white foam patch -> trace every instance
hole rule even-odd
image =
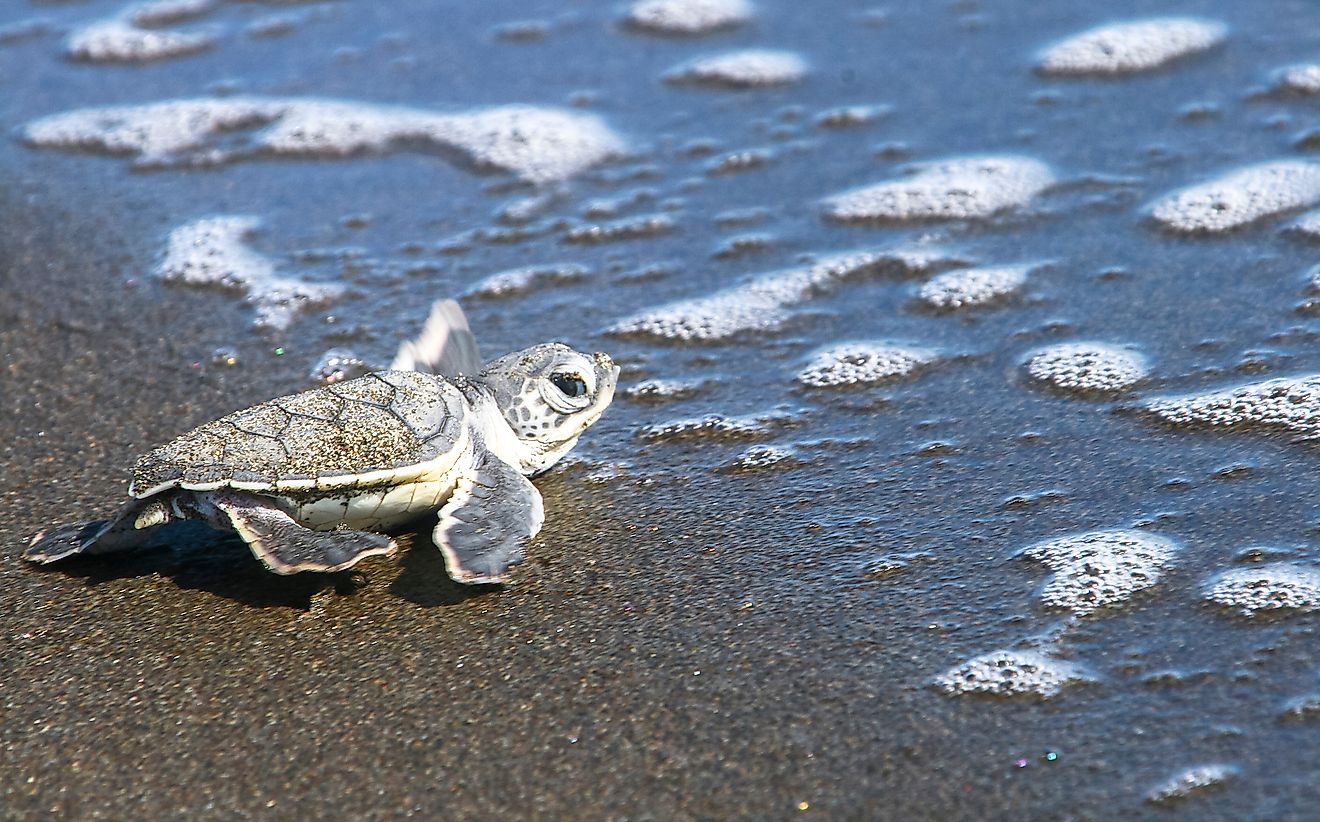
[[[784,51],[751,49],[697,59],[677,66],[665,73],[664,78],[667,82],[722,86],[732,88],[750,88],[793,84],[802,81],[810,71],[806,61],[795,53]]]
[[[1221,22],[1192,18],[1157,18],[1101,26],[1066,39],[1044,50],[1039,57],[1038,67],[1045,73],[1066,75],[1087,74],[1125,74],[1155,69],[1182,57],[1208,50],[1222,42],[1227,36],[1228,28]]]
[[[1280,378],[1202,394],[1154,398],[1145,402],[1145,408],[1166,421],[1178,425],[1206,425],[1216,427],[1237,427],[1259,425],[1289,430],[1309,436],[1320,436],[1320,374]]]
[[[996,650],[973,658],[949,670],[935,679],[934,686],[950,695],[982,694],[1000,697],[1022,697],[1053,698],[1069,686],[1093,681],[1094,677],[1082,666],[1035,651]]]
[[[827,128],[850,128],[869,124],[889,114],[892,108],[885,105],[852,105],[839,107],[823,111],[815,118],[815,123],[818,127]]]
[[[741,453],[723,466],[723,470],[736,472],[751,471],[758,471],[776,467],[785,468],[801,464],[792,450],[770,445],[754,445]]]
[[[1320,164],[1294,160],[1282,160],[1250,166],[1230,172],[1216,179],[1171,193],[1151,204],[1150,215],[1158,222],[1169,229],[1191,233],[1214,233],[1228,231],[1284,211],[1320,203]]]
[[[1312,240],[1320,239],[1320,210],[1312,210],[1298,216],[1285,227],[1285,231],[1296,236]]]
[[[672,401],[690,398],[700,391],[702,383],[668,379],[647,379],[635,383],[620,392],[621,396],[628,399],[650,402]]]
[[[603,223],[582,225],[572,228],[564,234],[563,240],[569,243],[588,244],[654,237],[672,232],[677,225],[671,217],[665,214],[643,214]]]
[[[32,145],[47,148],[97,150],[136,156],[140,165],[149,166],[185,161],[200,162],[223,159],[221,151],[207,149],[207,139],[220,134],[264,125],[278,118],[285,108],[277,101],[245,98],[170,101],[140,106],[81,109],[40,119],[24,127],[24,137]]]
[[[186,32],[140,28],[127,20],[115,18],[92,23],[71,33],[65,44],[66,55],[71,59],[92,62],[147,62],[190,55],[212,48],[216,42],[215,36],[208,32]]]
[[[1212,788],[1221,786],[1237,777],[1240,769],[1231,765],[1217,763],[1197,766],[1186,769],[1174,775],[1170,779],[1150,790],[1147,795],[1147,801],[1156,804],[1165,804],[1179,801]]]
[[[867,186],[839,194],[824,201],[826,215],[840,221],[875,221],[943,220],[985,218],[1003,210],[1023,207],[1055,181],[1055,176],[1046,164],[1028,157],[1007,155],[957,158],[914,166],[911,175],[903,179]]]
[[[345,289],[340,285],[312,283],[279,275],[273,261],[248,247],[244,240],[261,225],[257,218],[248,216],[222,216],[198,220],[176,228],[170,233],[164,258],[156,272],[163,280],[193,286],[218,287],[242,292],[258,312],[254,324],[276,330],[287,327],[297,312],[306,308],[326,304],[343,295]]]
[[[423,144],[462,152],[475,166],[508,171],[534,183],[561,180],[624,151],[623,141],[598,118],[590,114],[522,105],[507,106],[452,114],[418,109],[309,98],[234,97],[173,100],[138,106],[80,109],[28,123],[23,133],[30,144],[44,148],[95,149],[136,156],[139,165],[212,164],[271,154],[319,157],[341,157]]]
[[[636,27],[661,33],[689,35],[701,34],[742,24],[750,20],[754,14],[754,7],[746,0],[640,0],[630,7],[625,18],[627,23]]]
[[[464,297],[504,297],[525,293],[543,285],[566,284],[580,281],[588,277],[589,271],[584,265],[567,264],[529,266],[496,273],[480,281],[465,292]]]
[[[919,297],[932,307],[948,310],[978,306],[993,303],[1017,292],[1026,284],[1032,265],[1016,265],[955,270],[934,277],[920,288]]]
[[[951,254],[934,248],[900,247],[901,248],[857,252],[827,257],[810,266],[763,274],[744,284],[705,297],[675,302],[629,317],[606,330],[613,334],[635,334],[674,340],[716,341],[751,332],[768,332],[779,328],[790,316],[790,307],[832,290],[845,281],[888,268],[905,274],[919,273],[957,260]]]
[[[1096,342],[1076,342],[1054,345],[1040,350],[1027,359],[1025,368],[1031,378],[1064,390],[1083,392],[1115,392],[1124,390],[1138,383],[1149,374],[1150,369],[1146,358],[1137,352],[1109,344]]]
[[[771,436],[776,426],[784,421],[778,417],[754,416],[728,416],[712,414],[701,417],[682,418],[643,427],[638,433],[642,438],[653,441],[714,440],[737,440],[760,439]]]
[[[893,345],[875,341],[854,341],[835,345],[817,352],[806,367],[796,376],[797,382],[810,387],[838,387],[869,384],[911,377],[923,366],[934,362],[938,355],[933,350],[908,346]]]
[[[1040,562],[1055,571],[1042,588],[1041,599],[1047,607],[1066,609],[1077,615],[1084,615],[1125,602],[1138,592],[1158,584],[1164,570],[1172,564],[1180,550],[1179,544],[1167,538],[1134,530],[1108,530],[1071,534],[1037,543],[1022,550],[1021,555]]]
[[[1286,563],[1272,563],[1227,571],[1214,578],[1206,587],[1204,593],[1206,600],[1235,610],[1243,616],[1252,617],[1264,612],[1310,612],[1320,609],[1320,571]]]
[[[1272,91],[1308,95],[1320,94],[1320,64],[1310,63],[1287,66],[1275,72],[1273,77]]]
[[[726,154],[710,161],[705,168],[706,175],[716,176],[739,173],[765,167],[775,159],[775,153],[767,149],[748,149]]]

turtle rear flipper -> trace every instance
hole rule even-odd
[[[141,546],[148,538],[144,530],[169,521],[171,516],[167,506],[160,499],[130,500],[112,519],[52,527],[37,534],[24,552],[23,559],[40,564],[47,564],[77,555],[96,555],[128,550]]]
[[[23,559],[40,564],[47,564],[72,556],[85,553],[94,545],[98,536],[106,531],[111,524],[107,519],[89,522],[58,526],[46,529],[36,535],[23,553]]]
[[[347,569],[366,557],[393,554],[397,548],[395,542],[387,536],[369,532],[347,530],[315,531],[299,524],[283,511],[256,497],[244,497],[228,494],[217,494],[209,501],[228,517],[233,527],[259,560],[269,569],[278,574],[287,575],[305,571],[329,572]]]

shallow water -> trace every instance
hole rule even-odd
[[[209,48],[151,61],[97,62],[65,56],[76,32],[131,9],[119,2],[13,2],[0,9],[0,172],[0,286],[0,450],[3,545],[0,756],[8,765],[0,806],[8,814],[232,813],[619,816],[1313,819],[1320,810],[1317,716],[1316,604],[1315,399],[1257,391],[1211,420],[1176,400],[1320,371],[1312,269],[1318,246],[1289,223],[1314,205],[1316,98],[1277,72],[1320,59],[1320,15],[1306,2],[1144,4],[771,2],[706,34],[661,35],[623,24],[625,5],[489,2],[436,11],[426,2],[212,2],[167,29],[207,35]],[[402,560],[364,563],[368,586],[355,593],[266,574],[235,544],[188,531],[167,551],[35,572],[16,558],[29,535],[47,524],[109,512],[134,455],[213,416],[336,373],[326,362],[385,364],[438,297],[470,293],[464,307],[488,357],[549,338],[612,354],[625,368],[621,395],[563,468],[542,479],[548,523],[513,587],[460,590],[425,537]],[[307,102],[297,129],[257,107],[149,168],[112,152],[98,126],[55,148],[32,124],[71,111],[212,98]],[[1072,76],[1038,71],[1044,49],[1103,24],[1176,15],[1225,24],[1224,42],[1146,70]],[[171,233],[217,216],[251,227],[235,257],[257,262],[246,287],[211,290],[162,278]],[[610,159],[572,153],[534,117],[474,142],[457,125],[492,106],[566,113]],[[799,380],[821,354],[851,343],[923,357],[839,387]],[[668,83],[675,68],[751,49],[796,54],[806,73]],[[1026,280],[988,299],[931,303],[927,281],[951,271],[1021,267]],[[269,322],[257,282],[318,284],[331,297]],[[1126,537],[1059,557],[1038,546],[1093,532],[1151,534],[1158,562]],[[1009,687],[950,687],[989,660],[1028,662]],[[315,116],[324,100],[352,103],[371,141]],[[1033,377],[1028,360],[1079,343],[1124,360],[1074,356]],[[830,215],[840,195],[884,185],[867,214]],[[713,327],[727,333],[666,338],[663,330]]]

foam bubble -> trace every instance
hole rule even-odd
[[[750,49],[698,59],[679,65],[665,73],[664,79],[671,83],[709,85],[736,88],[761,87],[794,84],[803,80],[809,70],[805,61],[795,53],[783,51]]]
[[[1071,534],[1037,543],[1023,549],[1020,555],[1041,562],[1056,572],[1046,582],[1041,592],[1042,602],[1049,607],[1066,609],[1077,615],[1084,615],[1125,602],[1138,592],[1154,586],[1180,550],[1180,546],[1168,538],[1133,530],[1109,530]]]
[[[862,563],[859,570],[862,576],[875,580],[883,580],[892,578],[908,572],[912,568],[913,560],[923,555],[917,554],[910,554],[906,555],[883,555],[871,558]]]
[[[145,62],[173,58],[197,53],[213,47],[216,41],[215,36],[205,32],[185,32],[139,28],[122,19],[110,19],[92,23],[70,34],[65,46],[66,55],[72,59],[90,62]]]
[[[1252,617],[1264,612],[1290,611],[1295,612],[1310,612],[1320,609],[1320,571],[1285,563],[1275,563],[1226,571],[1215,578],[1207,586],[1204,593],[1206,600],[1234,609],[1243,616]]]
[[[482,280],[467,290],[463,295],[469,297],[504,297],[524,293],[544,284],[562,284],[580,281],[589,275],[589,270],[581,265],[565,263],[566,264],[528,266],[496,273]]]
[[[237,366],[240,362],[238,351],[234,346],[223,345],[213,349],[211,357],[211,363],[216,366],[228,368]]]
[[[628,399],[650,402],[656,402],[686,399],[696,395],[702,387],[700,383],[679,380],[657,379],[650,379],[637,382],[620,392],[621,396]]]
[[[1038,65],[1041,71],[1051,74],[1071,75],[1084,74],[1124,74],[1151,70],[1183,57],[1210,49],[1226,38],[1228,30],[1224,23],[1194,18],[1157,18],[1102,26],[1066,39],[1040,53]]]
[[[1177,425],[1201,424],[1216,427],[1241,427],[1254,424],[1294,431],[1310,436],[1320,435],[1320,374],[1270,380],[1202,394],[1154,398],[1145,402],[1145,408],[1164,420]]]
[[[711,341],[725,339],[742,333],[774,331],[788,319],[790,307],[825,292],[850,279],[886,269],[908,274],[926,271],[956,259],[937,248],[900,247],[892,249],[855,252],[827,257],[810,266],[764,274],[746,283],[706,297],[674,302],[626,319],[607,329],[607,334],[636,334],[667,339]]]
[[[1283,707],[1280,717],[1284,722],[1313,722],[1320,719],[1320,694],[1309,694],[1289,700]]]
[[[742,24],[751,19],[754,13],[753,5],[746,0],[640,0],[631,6],[626,15],[625,22],[638,28],[661,33],[688,35],[701,34]]]
[[[325,304],[343,295],[345,289],[340,285],[313,283],[278,275],[273,261],[248,247],[243,241],[261,225],[257,218],[249,216],[222,216],[197,220],[174,229],[169,236],[165,255],[157,270],[157,275],[166,281],[195,286],[219,287],[245,293],[247,301],[256,307],[255,325],[276,330],[287,327],[296,313],[305,308]]]
[[[774,159],[775,155],[773,151],[765,149],[749,149],[730,153],[713,159],[705,167],[706,174],[713,176],[727,175],[761,168],[771,163]]]
[[[1304,212],[1284,227],[1284,231],[1299,238],[1310,240],[1320,240],[1320,209]]]
[[[778,416],[728,416],[713,414],[700,417],[678,419],[643,427],[638,435],[647,440],[665,442],[695,440],[749,440],[762,439],[772,435],[775,427],[785,422]]]
[[[293,156],[340,157],[423,144],[461,151],[475,166],[508,171],[534,183],[564,179],[623,151],[622,141],[599,118],[583,113],[520,105],[449,114],[420,109],[307,98],[234,97],[173,100],[138,106],[79,109],[28,123],[23,133],[30,144],[45,148],[96,149],[136,156],[141,165],[204,164],[233,161],[271,153]]]
[[[889,114],[891,110],[891,106],[879,105],[853,105],[839,107],[823,111],[815,118],[815,123],[818,127],[827,128],[849,128],[865,125],[875,121]]]
[[[653,237],[668,233],[676,229],[676,222],[666,214],[644,214],[604,223],[583,225],[570,229],[563,237],[564,241],[569,243],[590,244]]]
[[[1181,771],[1151,790],[1146,798],[1149,803],[1164,804],[1176,802],[1214,787],[1221,786],[1237,777],[1240,771],[1237,767],[1225,764],[1209,764],[1192,767]]]
[[[1139,353],[1105,343],[1091,342],[1075,342],[1055,345],[1039,350],[1026,361],[1026,372],[1034,379],[1061,389],[1080,392],[1117,392],[1128,388],[1145,378],[1150,370],[1146,358]]]
[[[915,166],[910,177],[859,188],[829,198],[824,202],[826,215],[840,221],[875,221],[940,220],[984,218],[1003,210],[1022,207],[1055,181],[1054,175],[1047,165],[1031,158],[1008,155],[958,158]]]
[[[989,304],[1015,293],[1023,287],[1033,266],[1029,265],[1017,265],[956,270],[934,277],[920,288],[919,297],[932,307],[949,310]]]
[[[748,233],[730,237],[720,243],[712,253],[712,257],[716,259],[731,259],[767,250],[776,244],[777,238],[773,235],[765,233]]]
[[[1094,677],[1084,667],[1038,652],[1003,649],[978,656],[953,668],[936,678],[934,685],[949,695],[983,694],[1000,697],[1035,697],[1047,699],[1056,696],[1068,686],[1094,681]]]
[[[754,445],[738,455],[719,469],[725,473],[739,473],[760,471],[773,468],[781,469],[802,465],[792,450],[770,445]]]
[[[1320,64],[1311,63],[1288,66],[1275,72],[1273,77],[1272,90],[1276,92],[1309,95],[1320,94]]]
[[[1151,217],[1169,229],[1191,233],[1217,233],[1237,228],[1278,213],[1320,202],[1320,164],[1293,160],[1280,160],[1251,166],[1233,171],[1216,179],[1171,193],[1153,203],[1150,208]]]
[[[880,382],[913,376],[921,366],[932,363],[938,356],[932,350],[907,346],[900,346],[871,341],[854,341],[840,344],[818,351],[806,368],[797,375],[797,382],[810,387],[839,387]]]
[[[343,348],[333,348],[326,351],[311,368],[309,376],[313,382],[327,384],[340,382],[362,376],[373,369],[353,351]]]

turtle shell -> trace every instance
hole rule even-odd
[[[453,455],[467,444],[466,401],[458,388],[441,376],[408,371],[379,371],[355,379],[267,401],[200,426],[143,456],[133,468],[129,494],[141,499],[175,487],[201,491],[225,487],[256,491],[315,491],[347,486],[366,487],[403,483],[435,461]]]

